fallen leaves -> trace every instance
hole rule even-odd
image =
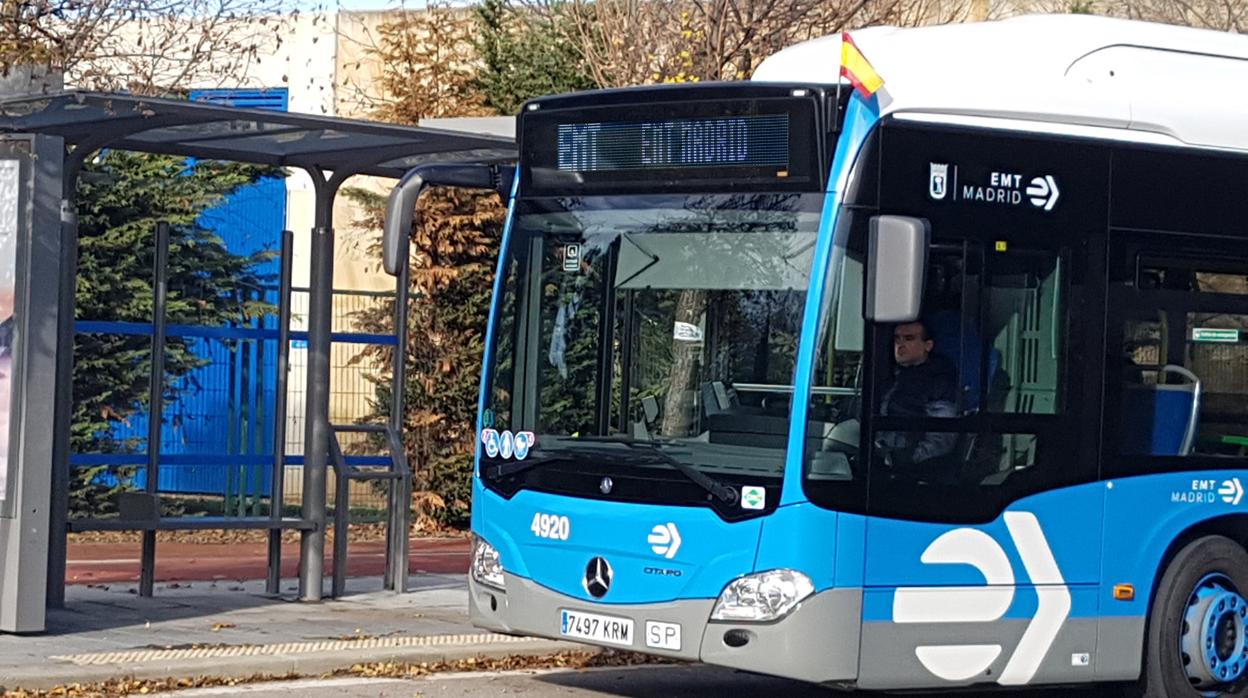
[[[449,661],[410,663],[383,662],[359,664],[320,677],[355,676],[370,678],[415,678],[441,672],[487,672],[560,668],[579,669],[670,663],[675,661],[635,653],[608,649],[601,651],[572,651],[540,656],[511,655],[498,658],[478,657]],[[1,689],[0,698],[118,698],[184,689],[240,685],[254,683],[296,680],[309,677],[293,673],[277,675],[260,674],[244,677],[221,677],[171,678],[150,680],[134,679],[117,679],[99,683],[66,685],[45,690]]]
[[[631,652],[606,649],[601,651],[571,651],[539,656],[513,655],[498,658],[476,657],[458,660],[417,663],[383,662],[352,665],[350,669],[333,672],[335,676],[350,675],[372,678],[414,678],[434,673],[455,672],[488,672],[563,668],[572,669],[629,666],[645,664],[677,663],[672,660]]]
[[[126,679],[115,679],[100,683],[82,684],[78,683],[61,686],[46,690],[3,690],[2,698],[120,698],[125,696],[140,695],[183,689],[224,686],[232,686],[251,683],[293,680],[301,677],[292,673],[280,675],[259,674],[247,677],[228,678],[224,677],[171,678],[154,680]]]

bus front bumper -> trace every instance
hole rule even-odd
[[[501,632],[587,642],[561,634],[561,620],[564,609],[634,621],[630,643],[592,643],[604,646],[685,660],[702,662],[816,683],[852,684],[857,679],[862,589],[831,589],[812,595],[782,619],[768,623],[710,622],[714,599],[694,599],[655,604],[596,604],[560,594],[522,577],[505,574],[505,592],[469,579],[471,621],[478,627]],[[672,642],[671,624],[679,625],[679,645]],[[650,643],[651,638],[670,646],[666,649]],[[652,636],[649,624],[658,624]]]

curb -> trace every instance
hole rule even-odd
[[[429,636],[425,638],[396,638],[416,641],[432,640],[417,646],[375,646],[379,643],[345,643],[371,645],[327,650],[291,648],[292,642],[280,645],[221,646],[200,652],[211,656],[169,658],[181,651],[148,651],[149,658],[112,662],[103,653],[56,658],[24,670],[0,673],[0,686],[9,689],[44,690],[64,685],[92,683],[123,679],[193,678],[207,675],[226,678],[245,678],[261,675],[281,676],[285,675],[316,676],[347,668],[360,663],[388,662],[413,664],[460,660],[476,657],[499,658],[513,655],[539,656],[568,651],[598,651],[598,648],[562,641],[483,634],[454,636],[452,641],[440,641],[444,636]],[[339,643],[292,643],[313,646]],[[264,651],[269,649],[294,649],[290,651]]]

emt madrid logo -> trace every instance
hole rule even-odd
[[[983,182],[959,182],[959,166],[945,163],[929,163],[929,197],[935,201],[945,200],[982,203],[992,205],[1013,207],[1029,205],[1045,212],[1052,212],[1062,195],[1056,179],[1052,174],[1041,174],[1029,177],[1016,172],[1000,171],[990,171]]]
[[[985,585],[960,587],[901,587],[896,590],[893,605],[893,622],[909,624],[989,623],[1001,619],[1012,604],[1015,594],[1015,574],[1003,546],[985,532],[970,528],[956,528],[934,539],[921,556],[923,564],[956,564],[972,566],[985,578]],[[1036,611],[997,680],[1000,685],[1025,685],[1031,681],[1071,611],[1071,596],[1036,516],[1029,512],[1005,512],[1004,521],[1038,599]],[[963,681],[984,673],[1003,652],[1001,644],[984,643],[917,646],[914,652],[924,667],[937,677],[950,681]]]

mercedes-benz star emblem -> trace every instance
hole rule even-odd
[[[595,557],[588,563],[583,581],[584,588],[593,598],[602,598],[608,591],[612,581],[613,573],[610,564],[602,557]]]
[[[601,479],[599,488],[602,494],[610,494],[613,488],[613,480],[608,476]]]

